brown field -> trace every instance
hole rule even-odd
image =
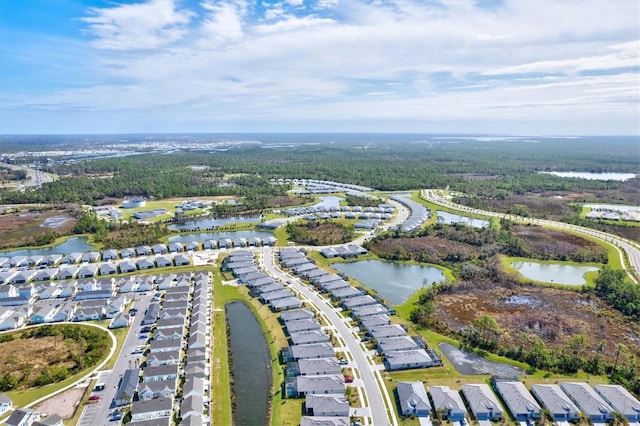
[[[18,247],[27,245],[32,241],[35,236],[42,234],[48,231],[53,231],[61,234],[65,234],[72,230],[76,222],[74,209],[52,209],[54,210],[32,211],[24,211],[9,213],[0,216],[0,248]],[[60,225],[56,227],[45,226],[47,220]],[[59,217],[61,221],[55,221]]]
[[[293,225],[296,234],[288,236],[297,243],[317,246],[326,245],[339,244],[350,240],[350,235],[346,228],[339,224],[330,222],[311,222],[304,225]]]
[[[44,367],[58,366],[73,367],[74,363],[71,359],[71,355],[78,352],[82,349],[80,345],[69,339],[63,341],[60,337],[56,338],[52,336],[37,338],[21,339],[16,336],[16,340],[0,343],[0,371],[12,373],[16,377],[21,377],[27,373],[27,377],[22,387],[29,387],[29,382],[39,376]]]
[[[35,410],[49,415],[54,414],[58,414],[64,419],[71,419],[74,415],[79,403],[87,390],[87,387],[76,386],[68,390],[46,400],[34,407]]]
[[[437,311],[436,318],[454,330],[460,329],[485,314],[495,319],[502,331],[501,337],[503,346],[517,345],[522,335],[536,335],[542,339],[549,348],[558,348],[567,344],[572,335],[581,334],[587,336],[586,353],[593,353],[602,339],[607,341],[606,349],[612,353],[618,343],[623,343],[629,348],[631,353],[640,353],[640,332],[635,324],[628,321],[618,312],[611,309],[598,299],[587,294],[561,289],[522,285],[505,288],[495,284],[469,284],[453,287],[451,291],[436,297]]]

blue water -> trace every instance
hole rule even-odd
[[[240,426],[247,426],[268,424],[271,382],[271,359],[265,336],[253,312],[242,302],[226,303],[225,307],[229,329],[230,350],[232,358],[232,372],[234,380],[232,387],[236,403],[233,412],[233,423]]]
[[[584,277],[585,273],[599,270],[599,268],[591,266],[580,266],[557,264],[551,264],[532,262],[523,262],[520,261],[511,263],[511,266],[526,278],[537,281],[558,284],[578,286],[586,284],[586,281]]]
[[[340,203],[343,199],[343,198],[335,196],[324,196],[319,198],[322,200],[320,202],[313,205],[313,207],[317,208],[319,207],[323,207],[327,209],[332,208],[330,207],[338,208],[340,207]]]
[[[416,291],[435,282],[442,282],[445,278],[443,272],[435,267],[403,264],[371,260],[346,263],[337,263],[330,265],[335,269],[357,280],[368,287],[375,290],[378,294],[393,304],[402,304]]]
[[[68,239],[64,242],[52,247],[32,249],[23,249],[4,252],[0,252],[0,257],[27,256],[47,256],[53,254],[68,254],[78,252],[86,252],[94,250],[92,246],[87,243],[87,239],[83,237],[75,237]]]

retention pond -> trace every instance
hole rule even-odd
[[[445,356],[452,364],[458,373],[465,375],[491,375],[505,377],[512,377],[526,374],[525,370],[514,366],[502,363],[491,361],[471,353],[462,350],[448,343],[441,343],[438,346]]]
[[[236,426],[269,424],[269,410],[272,379],[272,367],[269,349],[264,334],[258,321],[248,306],[242,302],[231,302],[225,305],[227,321],[229,332],[229,348],[232,362],[231,371],[233,375],[232,392],[234,396],[233,421]]]

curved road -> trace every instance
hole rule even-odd
[[[382,381],[379,371],[369,358],[359,341],[354,335],[351,328],[347,326],[344,320],[326,300],[320,297],[317,293],[279,269],[276,265],[273,258],[273,248],[267,246],[260,250],[263,255],[260,261],[264,270],[269,274],[288,284],[292,288],[301,296],[306,299],[316,307],[335,329],[351,354],[356,365],[362,381],[365,395],[363,402],[367,403],[369,407],[364,407],[362,415],[366,417],[368,410],[372,420],[372,424],[376,426],[391,425],[396,425],[393,403]]]
[[[453,203],[447,199],[437,190],[430,189],[421,191],[422,197],[430,202],[459,211],[493,217],[504,218],[514,221],[529,223],[538,225],[548,227],[566,230],[594,237],[602,240],[613,245],[618,251],[623,267],[634,282],[638,283],[638,277],[640,277],[640,245],[636,242],[607,233],[584,227],[542,219],[536,219],[519,216],[487,211],[468,207]],[[626,260],[623,251],[627,255]]]

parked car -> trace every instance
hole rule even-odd
[[[100,396],[98,395],[92,395],[87,399],[90,401],[96,401],[100,400]]]
[[[352,383],[354,381],[353,377],[346,377],[344,380],[345,383]]]
[[[346,359],[340,359],[339,362],[340,365],[344,365],[348,364],[348,360]]]
[[[122,418],[122,412],[118,411],[116,411],[112,414],[111,419],[114,421],[121,420]]]
[[[148,337],[148,335],[144,334],[143,334],[139,336],[139,339],[147,339]]]

